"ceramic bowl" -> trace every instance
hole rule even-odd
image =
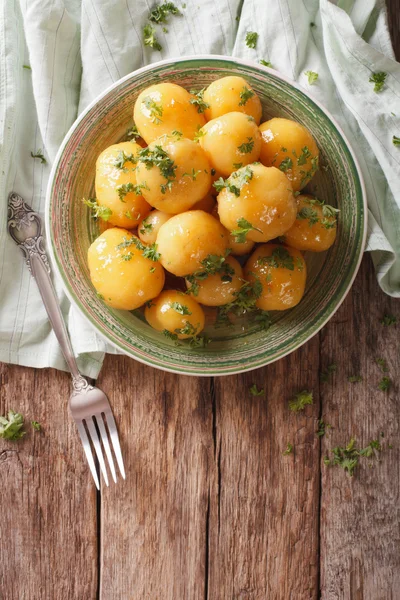
[[[119,350],[135,359],[161,369],[191,375],[221,375],[251,370],[281,358],[303,344],[323,327],[340,305],[350,288],[359,267],[365,243],[366,227],[366,202],[362,177],[354,155],[342,132],[328,112],[305,91],[275,71],[252,63],[227,57],[201,56],[163,61],[138,70],[117,82],[94,101],[80,116],[68,133],[56,157],[48,186],[46,215],[48,242],[54,266],[69,298],[102,336]],[[108,146],[125,138],[127,128],[132,125],[132,113],[136,97],[147,86],[161,82],[174,82],[188,89],[200,89],[216,79],[228,75],[240,75],[248,81],[260,97],[263,108],[263,121],[276,115],[298,121],[311,131],[319,146],[321,167],[307,190],[340,209],[336,242],[329,252],[306,254],[308,277],[305,295],[299,305],[289,311],[272,313],[272,326],[268,331],[262,330],[254,324],[250,327],[245,319],[237,321],[233,329],[215,329],[210,323],[205,331],[213,340],[206,348],[190,349],[185,345],[178,346],[145,323],[142,310],[127,312],[110,309],[99,298],[90,282],[87,260],[87,249],[99,232],[99,224],[92,220],[87,207],[80,200],[94,195],[95,161],[100,152]]]

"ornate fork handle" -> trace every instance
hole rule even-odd
[[[29,269],[36,281],[50,321],[67,363],[73,377],[73,389],[81,391],[86,388],[90,387],[86,380],[79,372],[63,316],[61,312],[57,295],[50,277],[50,267],[43,240],[41,217],[31,209],[18,194],[10,193],[8,204],[8,227],[10,235],[21,249]]]

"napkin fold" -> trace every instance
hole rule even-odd
[[[143,46],[143,29],[153,5],[144,0],[7,0],[0,15],[0,277],[0,361],[36,367],[53,367],[66,370],[66,366],[47,318],[38,290],[6,228],[8,194],[12,190],[18,192],[43,217],[46,187],[52,162],[63,138],[79,113],[102,91],[120,78],[138,68],[164,58],[198,54],[232,55],[256,62],[262,59],[270,61],[275,69],[299,83],[330,111],[344,130],[358,158],[366,184],[369,208],[369,223],[367,251],[371,252],[379,284],[387,294],[400,297],[400,148],[391,142],[394,135],[400,137],[400,65],[395,60],[388,29],[384,0],[341,0],[335,4],[328,0],[190,0],[175,2],[182,14],[170,17],[165,29],[157,28],[162,51]],[[97,377],[105,352],[114,352],[69,303],[55,277],[55,283],[79,365],[85,375]],[[369,76],[379,70],[388,74],[381,93],[375,93]],[[248,30],[259,33],[256,49],[247,48],[245,40]],[[311,87],[305,74],[309,70],[319,73],[318,81]],[[44,153],[46,164],[30,156],[40,149]]]

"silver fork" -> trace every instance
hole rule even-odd
[[[12,192],[8,199],[8,229],[12,238],[22,250],[26,263],[37,284],[50,321],[72,376],[72,391],[69,403],[72,415],[76,423],[90,469],[94,479],[97,489],[101,489],[90,442],[94,448],[105,483],[109,485],[106,465],[102,448],[103,447],[114,482],[116,482],[116,472],[109,439],[105,425],[106,422],[114,452],[121,475],[125,480],[125,472],[117,429],[108,398],[100,389],[89,384],[79,371],[64,320],[59,305],[57,296],[50,277],[50,268],[41,233],[42,225],[40,216],[31,209],[18,194]],[[97,432],[97,428],[100,434],[101,443]]]

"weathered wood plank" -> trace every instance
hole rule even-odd
[[[217,477],[212,486],[210,520],[209,581],[209,599],[272,600],[317,598],[318,583],[319,446],[319,440],[315,433],[319,408],[318,399],[318,337],[290,356],[265,368],[246,375],[215,379],[216,426],[216,457]],[[304,413],[295,414],[288,409],[288,401],[295,393],[304,389],[315,390],[314,406],[307,406]],[[254,397],[248,391],[253,382],[265,390],[265,395]],[[294,446],[293,455],[283,455],[288,442]]]
[[[351,479],[340,467],[322,467],[321,556],[321,587],[323,600],[395,600],[399,597],[400,583],[400,432],[399,375],[400,371],[399,348],[399,326],[383,327],[379,321],[385,312],[400,315],[400,302],[386,296],[379,290],[369,257],[366,257],[351,293],[330,323],[324,328],[321,338],[322,362],[324,366],[332,362],[337,363],[337,372],[329,383],[321,384],[323,418],[334,427],[322,439],[322,457],[333,447],[346,445],[353,435],[363,447],[372,440],[380,438],[384,448],[379,464],[363,459],[359,470]],[[394,384],[388,394],[376,389],[383,375],[375,358],[385,358]],[[361,375],[363,382],[350,384],[347,378],[352,375]],[[392,444],[394,449],[388,449],[388,444]]]
[[[101,600],[151,600],[204,599],[207,554],[206,547],[209,501],[209,474],[213,468],[212,412],[209,380],[186,377],[164,373],[122,357],[107,356],[98,384],[109,395],[118,423],[127,476],[126,481],[102,490],[101,519],[101,542],[102,548],[101,571]]]
[[[28,434],[19,442],[0,440],[0,512],[1,516],[0,537],[0,597],[9,600],[34,600],[56,598],[76,598],[95,599],[97,590],[97,538],[96,493],[83,454],[81,444],[68,411],[69,376],[51,369],[37,370],[2,364],[0,368],[0,414],[12,409],[24,414]],[[31,419],[42,423],[43,431],[34,433],[30,425]]]

